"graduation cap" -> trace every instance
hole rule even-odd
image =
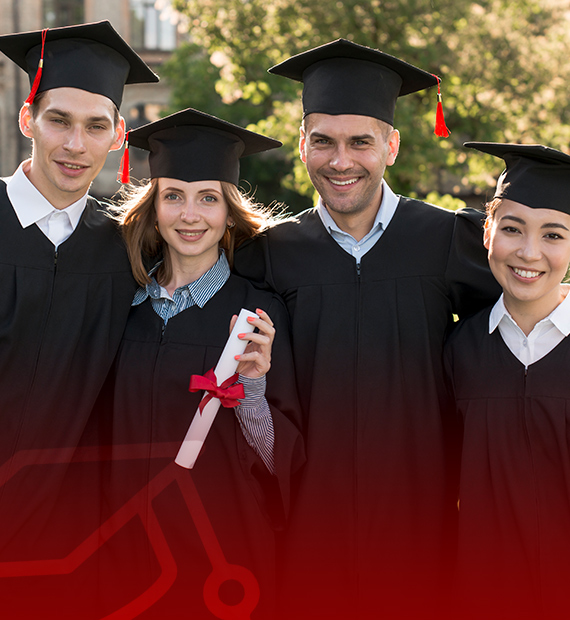
[[[340,39],[296,55],[269,69],[270,73],[283,76],[303,83],[303,116],[316,112],[333,115],[350,114],[374,117],[393,125],[394,112],[397,98],[439,84],[439,80],[436,76],[386,53],[344,39]]]
[[[546,146],[534,144],[489,143],[484,142],[465,142],[464,146],[501,158],[505,161],[506,167],[498,179],[494,197],[508,199],[533,208],[553,209],[570,214],[570,156],[564,153]]]
[[[25,103],[31,104],[36,93],[60,87],[71,87],[106,96],[119,108],[121,103],[124,85],[130,83],[158,82],[159,78],[117,32],[107,20],[100,22],[11,34],[0,36],[0,50],[20,67],[28,73],[32,90]]]
[[[167,177],[185,181],[216,180],[229,182],[237,186],[239,182],[239,161],[241,157],[279,147],[283,143],[247,130],[223,120],[197,110],[189,108],[140,127],[129,132],[129,141],[130,145],[150,151],[149,160],[151,178]]]

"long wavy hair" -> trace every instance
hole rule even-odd
[[[158,190],[158,179],[152,179],[142,186],[125,186],[122,190],[122,199],[113,209],[114,217],[120,224],[125,241],[134,277],[141,287],[150,282],[146,267],[158,258],[164,259],[154,275],[159,283],[168,283],[172,277],[172,265],[167,244],[158,231],[155,201]],[[227,227],[219,244],[225,251],[231,268],[233,264],[234,251],[241,243],[266,229],[278,216],[275,209],[269,208],[257,203],[250,197],[241,192],[236,186],[228,182],[221,181],[222,194],[228,206],[228,214],[236,225],[232,227]]]

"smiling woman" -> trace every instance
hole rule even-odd
[[[172,295],[178,287],[188,283],[188,278],[192,281],[196,280],[215,264],[219,256],[219,244],[227,228],[233,227],[234,223],[229,215],[228,206],[224,198],[220,181],[197,181],[190,183],[180,180],[160,178],[158,182],[158,190],[155,203],[158,231],[164,241],[172,267],[174,276],[165,288]]]
[[[570,214],[553,209],[533,208],[512,200],[502,199],[485,226],[485,246],[489,251],[489,261],[492,272],[503,289],[504,304],[519,327],[528,335],[537,323],[551,313],[564,299],[568,291],[560,285],[566,274],[570,261]]]
[[[251,575],[260,593],[255,618],[273,617],[276,567],[274,527],[281,527],[289,504],[289,479],[304,459],[299,423],[286,311],[279,297],[255,289],[248,281],[229,273],[234,247],[269,224],[269,212],[245,197],[238,189],[240,157],[278,147],[280,143],[195,110],[186,110],[140,128],[130,133],[130,144],[149,150],[151,181],[141,188],[130,190],[130,198],[120,206],[120,219],[134,274],[139,283],[115,367],[112,394],[114,412],[109,424],[113,448],[119,464],[126,445],[138,444],[149,457],[131,464],[127,477],[117,472],[107,490],[109,506],[129,501],[134,479],[144,498],[141,512],[148,537],[140,532],[131,534],[124,564],[105,567],[105,571],[129,575],[129,587],[140,593],[157,577],[151,541],[155,514],[174,554],[178,572],[169,591],[144,615],[150,618],[178,617],[182,613],[197,617],[209,617],[205,585],[212,569],[207,546],[189,520],[188,509],[177,493],[162,493],[153,498],[148,490],[163,454],[174,459],[202,395],[188,390],[191,376],[207,374],[216,364],[241,307],[256,313],[249,321],[257,331],[237,336],[248,344],[243,355],[237,356],[239,377],[233,389],[242,390],[236,406],[218,414],[194,469],[179,474],[195,484],[225,557],[241,571]],[[117,577],[117,588],[106,593],[112,600],[125,591],[125,580]],[[146,550],[146,563],[131,562],[139,550]],[[143,265],[156,263],[148,274]],[[243,599],[251,600],[252,591],[246,591]]]
[[[504,291],[496,305],[460,323],[446,345],[445,357],[459,415],[464,425],[460,491],[458,575],[458,617],[496,620],[508,618],[561,618],[567,615],[566,585],[570,577],[570,495],[567,488],[570,477],[570,454],[567,430],[570,423],[570,390],[566,372],[570,365],[570,287],[563,283],[570,261],[570,156],[541,145],[466,143],[476,149],[505,159],[506,167],[497,184],[494,200],[489,204],[484,236],[491,270]]]

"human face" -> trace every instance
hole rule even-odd
[[[547,316],[562,301],[560,286],[570,264],[570,215],[556,210],[528,207],[520,203],[509,200],[503,200],[495,212],[492,220],[486,223],[485,228],[484,243],[489,252],[489,262],[492,272],[503,289],[505,304],[511,313],[520,312],[537,316],[539,320]]]
[[[174,272],[178,269],[197,271],[204,273],[218,261],[219,243],[227,227],[231,222],[228,212],[228,205],[223,195],[220,181],[201,181],[187,182],[175,179],[159,178],[155,206],[159,232],[168,245]]]
[[[399,133],[391,127],[372,117],[357,115],[331,115],[319,113],[313,113],[306,116],[304,128],[301,128],[300,151],[302,160],[306,165],[312,182],[333,217],[335,213],[348,216],[371,212],[375,213],[380,205],[382,194],[381,183],[386,166],[391,165],[395,162],[399,146]]]
[[[84,195],[104,165],[108,152],[121,148],[124,136],[124,120],[120,119],[119,126],[114,126],[114,104],[106,97],[79,89],[66,87],[49,90],[42,99],[35,118],[27,106],[23,107],[20,114],[20,127],[24,135],[33,139],[32,164],[25,171],[29,179],[54,207],[61,209],[71,205]]]

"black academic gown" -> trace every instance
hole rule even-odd
[[[568,429],[570,425],[570,383],[566,377],[570,362],[570,340],[566,338],[546,356],[529,366],[527,371],[505,344],[498,329],[489,335],[489,310],[485,310],[459,326],[446,347],[446,358],[459,412],[465,424],[461,474],[458,585],[461,618],[500,620],[561,620],[568,617],[568,584],[570,580],[570,454]]]
[[[296,220],[280,224],[236,254],[236,271],[265,283],[284,297],[291,317],[297,382],[304,418],[304,431],[307,459],[285,544],[288,567],[283,583],[282,602],[283,618],[442,618],[438,602],[445,564],[453,535],[454,503],[447,445],[450,429],[444,415],[446,400],[441,356],[445,333],[452,322],[452,313],[466,314],[500,293],[486,265],[480,215],[456,214],[411,199],[401,198],[393,219],[376,245],[363,257],[360,265],[329,236],[315,210],[302,213]]]
[[[116,363],[113,417],[101,432],[112,444],[102,517],[119,521],[110,529],[117,534],[98,551],[101,596],[98,604],[102,611],[128,618],[135,608],[142,618],[249,618],[265,620],[274,617],[275,591],[275,529],[282,528],[289,501],[290,476],[305,460],[300,430],[289,339],[288,318],[284,305],[275,295],[254,289],[245,279],[232,276],[204,307],[192,306],[170,319],[165,327],[148,300],[132,309]],[[189,392],[190,377],[215,367],[229,334],[230,318],[242,308],[266,310],[277,327],[266,393],[271,410],[275,433],[275,476],[271,476],[260,458],[246,442],[233,409],[220,408],[194,469],[183,469],[173,462],[203,394]]]
[[[72,461],[119,345],[135,288],[124,246],[114,223],[100,211],[102,206],[90,197],[76,231],[54,252],[54,246],[34,224],[23,230],[7,197],[5,182],[0,181],[0,383],[0,595],[2,616],[8,618],[65,617],[60,607],[49,604],[49,592],[60,569],[49,562],[66,556],[86,535],[81,517],[83,499],[77,491],[70,499],[68,481],[74,475]],[[37,594],[41,600],[43,586],[47,597],[35,608],[30,601]],[[47,560],[47,565],[32,564],[37,560]]]

